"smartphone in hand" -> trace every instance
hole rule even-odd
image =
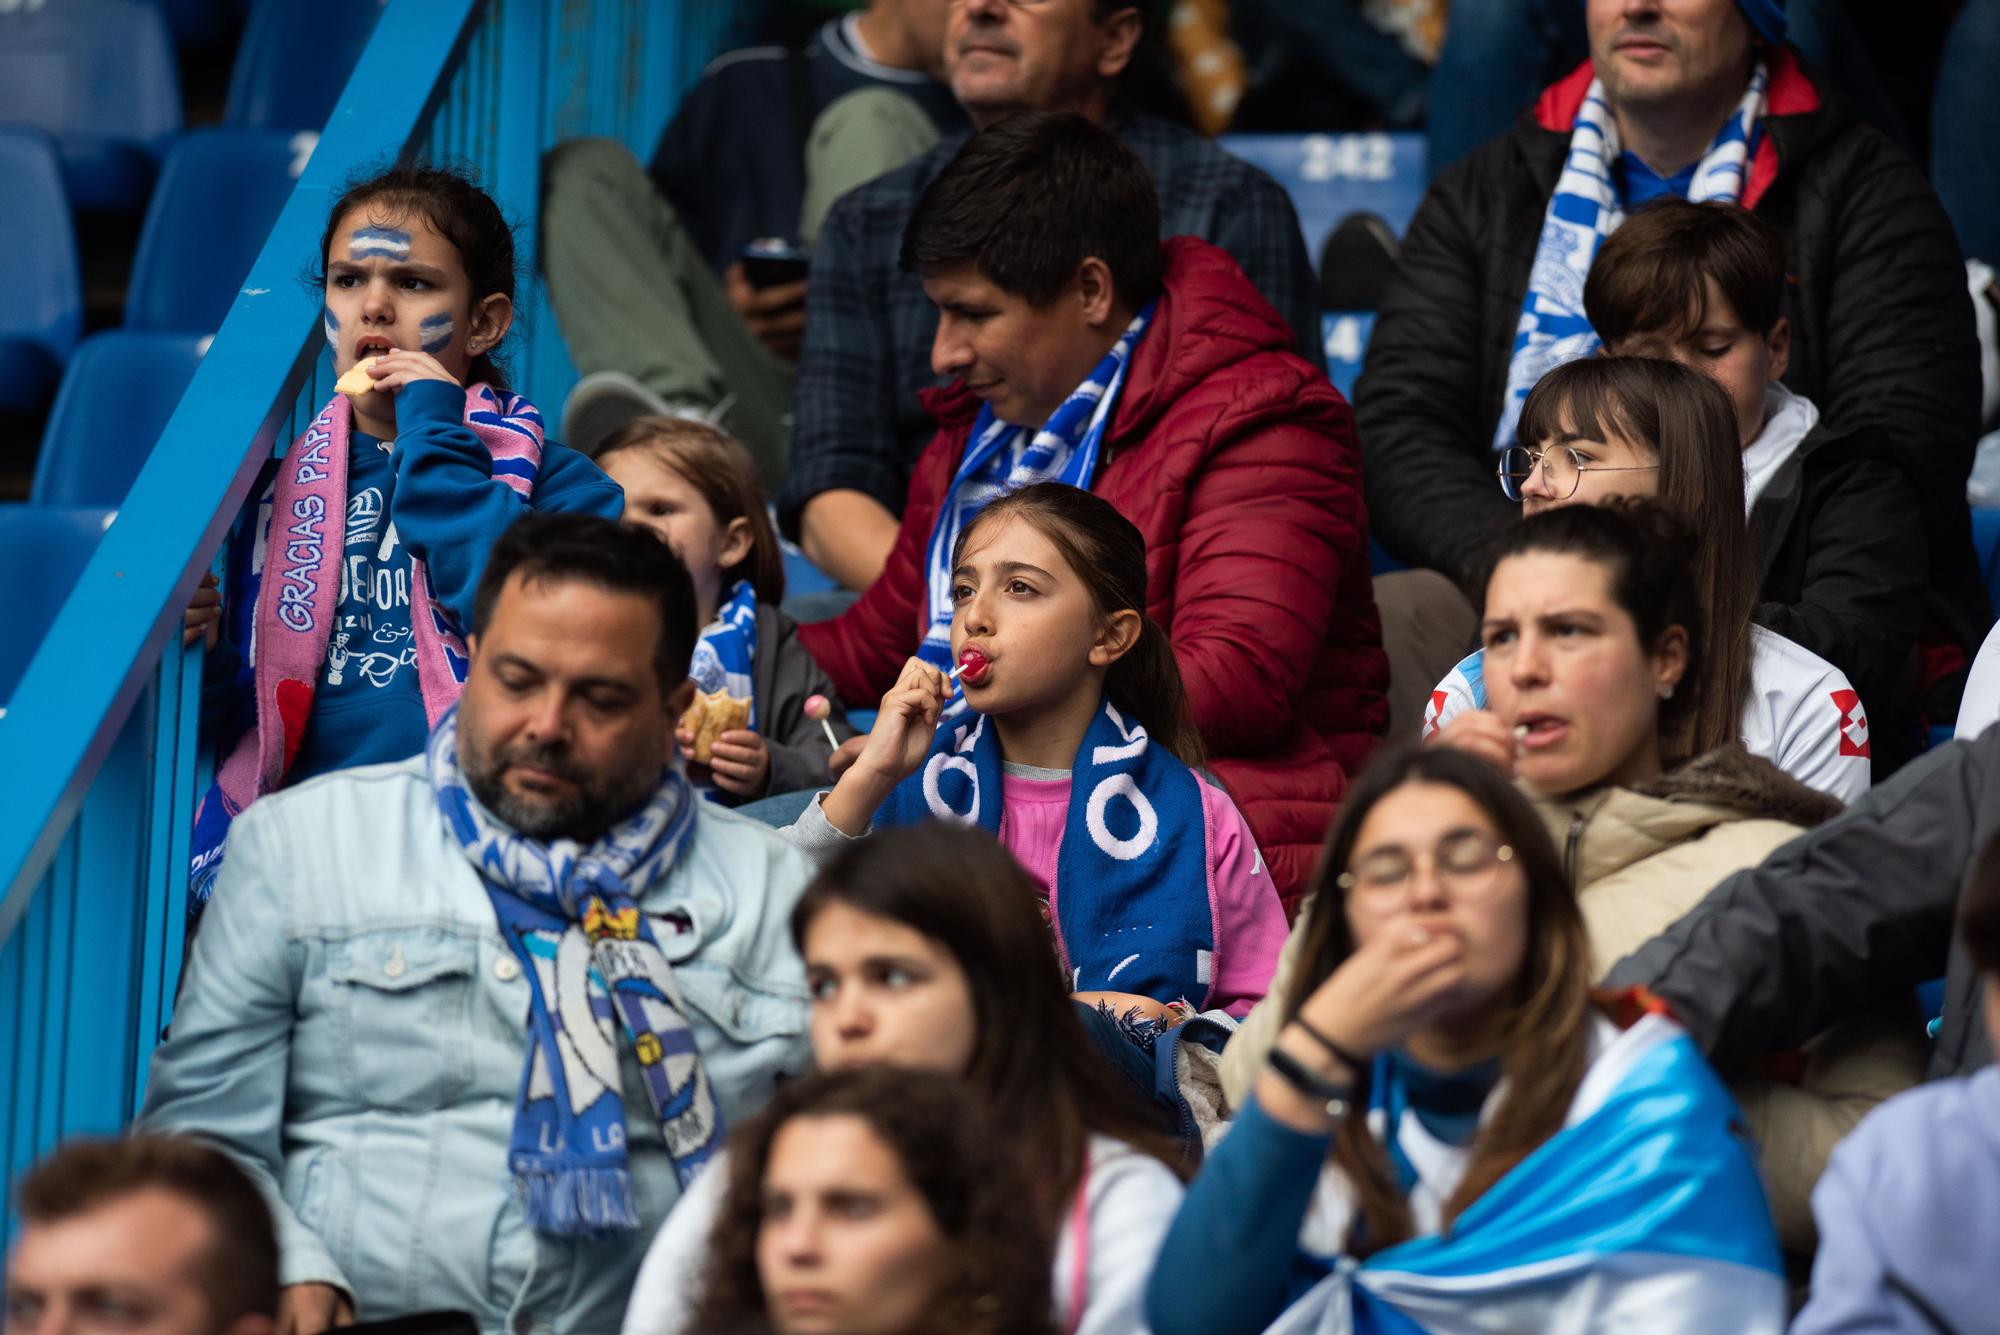
[[[783,238],[765,237],[753,240],[743,248],[740,257],[746,279],[755,288],[761,289],[802,280],[807,277],[809,258],[805,250]]]

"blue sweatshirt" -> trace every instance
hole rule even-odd
[[[515,519],[530,510],[580,512],[616,519],[623,515],[623,491],[581,454],[549,441],[531,501],[491,477],[490,453],[464,421],[465,391],[444,381],[420,381],[406,387],[397,398],[398,440],[386,443],[357,430],[350,433],[347,517],[339,600],[325,668],[288,785],[340,768],[400,759],[421,751],[429,731],[413,663],[411,557],[424,560],[440,600],[463,629],[471,629],[473,596],[494,542]],[[218,646],[211,673],[236,677],[233,689],[240,694],[249,675],[235,651]]]
[[[2000,1069],[1988,1067],[1968,1077],[1922,1085],[1882,1104],[1836,1147],[1812,1197],[1820,1241],[1812,1272],[1811,1297],[1792,1328],[1793,1335],[1862,1331],[1975,1331],[1995,1329],[1995,1276],[2000,1266]]]

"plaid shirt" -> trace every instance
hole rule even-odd
[[[938,317],[915,275],[900,271],[902,232],[918,198],[967,138],[962,135],[946,139],[927,154],[841,197],[828,215],[815,243],[807,302],[808,316],[794,394],[794,421],[789,470],[778,501],[781,526],[795,538],[805,502],[828,489],[854,489],[872,496],[897,515],[903,510],[912,467],[936,429],[916,398],[919,390],[939,383],[929,364]],[[1152,175],[1159,198],[1164,235],[1195,235],[1226,249],[1297,333],[1301,354],[1319,365],[1318,291],[1294,208],[1283,189],[1266,174],[1193,133],[1157,119],[1134,117],[1112,123]]]

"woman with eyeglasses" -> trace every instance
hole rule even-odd
[[[1685,686],[1695,697],[1683,712],[1683,754],[1697,754],[1734,739],[1796,779],[1849,803],[1870,787],[1872,749],[1864,705],[1841,670],[1782,635],[1754,624],[1758,562],[1744,516],[1743,466],[1734,411],[1721,387],[1707,374],[1662,359],[1598,357],[1569,363],[1544,376],[1525,402],[1518,439],[1534,444],[1506,450],[1498,463],[1501,486],[1528,517],[1570,504],[1597,504],[1619,497],[1656,497],[1689,521],[1700,536],[1691,569],[1705,631],[1707,667]],[[1488,703],[1482,650],[1475,650],[1436,685],[1424,714],[1423,737],[1430,739]],[[1500,736],[1492,725],[1480,723],[1457,728],[1458,739]]]
[[[1467,753],[1432,746],[1385,753],[1356,782],[1328,842],[1293,978],[1264,1002],[1282,1021],[1227,1137],[1209,1154],[1168,1234],[1148,1288],[1146,1316],[1155,1335],[1402,1330],[1780,1332],[1786,1316],[1782,1265],[1757,1174],[1727,1093],[1683,1032],[1641,996],[1592,1000],[1592,942],[1555,846],[1530,802],[1492,767]]]
[[[1701,735],[1701,698],[1718,664],[1698,596],[1701,556],[1690,528],[1659,502],[1619,497],[1598,505],[1556,507],[1530,516],[1503,537],[1487,582],[1482,627],[1487,708],[1460,719],[1433,744],[1465,751],[1517,785],[1560,850],[1559,870],[1575,888],[1587,934],[1592,979],[1675,922],[1729,874],[1752,865],[1841,809],[1838,802],[1790,778],[1733,741]],[[1759,1143],[1781,1237],[1789,1252],[1811,1255],[1810,1192],[1834,1143],[1878,1102],[1921,1078],[1924,1056],[1919,1023],[1899,1012],[1869,1025],[1836,1030],[1787,1063],[1797,1083],[1747,1082],[1737,1089]],[[1245,1097],[1280,1022],[1268,1001],[1248,1018],[1223,1055],[1224,1086],[1233,1105]],[[1269,996],[1284,996],[1310,937],[1311,906],[1282,953]]]

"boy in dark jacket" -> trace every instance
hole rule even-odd
[[[1870,719],[1874,774],[1884,779],[1916,749],[1916,648],[1923,617],[1928,548],[1915,489],[1879,429],[1867,425],[1841,430],[1823,420],[1815,403],[1781,384],[1790,361],[1791,325],[1784,314],[1785,258],[1782,237],[1758,216],[1732,203],[1664,197],[1639,210],[1604,243],[1589,272],[1582,299],[1590,322],[1609,354],[1663,357],[1709,373],[1727,390],[1738,419],[1758,599],[1756,621],[1834,663],[1852,682]]]
[[[1542,254],[1545,234],[1610,236],[1624,213],[1660,194],[1731,198],[1768,220],[1786,239],[1791,342],[1786,381],[1843,430],[1873,426],[1915,481],[1927,537],[1932,607],[1950,610],[1938,639],[1949,654],[1968,654],[1987,611],[1972,550],[1964,488],[1976,434],[1979,387],[1976,340],[1961,258],[1948,222],[1921,170],[1884,137],[1829,101],[1784,42],[1783,14],[1768,0],[1692,0],[1672,6],[1588,0],[1591,60],[1545,93],[1511,131],[1440,174],[1411,225],[1373,332],[1356,398],[1371,521],[1389,552],[1468,588],[1483,545],[1518,515],[1492,481],[1503,413],[1543,334],[1588,334],[1579,298],[1587,250]],[[1584,225],[1550,213],[1558,194],[1578,196],[1577,154],[1587,153],[1609,198]],[[1534,290],[1561,313],[1524,332],[1532,270]],[[1378,588],[1387,636],[1401,603]],[[1609,126],[1609,137],[1583,134],[1585,121]],[[1447,657],[1420,678],[1434,682],[1451,664]]]

